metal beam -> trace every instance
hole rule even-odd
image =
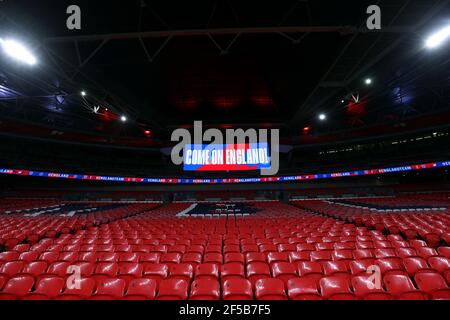
[[[110,40],[121,40],[145,38],[155,38],[178,37],[201,36],[215,35],[256,34],[306,33],[330,33],[353,34],[380,33],[410,33],[416,29],[409,27],[386,27],[381,30],[371,31],[366,28],[360,28],[352,26],[293,26],[289,27],[277,26],[275,27],[250,27],[203,29],[175,30],[148,31],[142,32],[99,34],[76,36],[53,37],[44,39],[44,43],[55,43],[79,41],[80,42]]]
[[[328,95],[321,97],[319,101],[305,110],[305,108],[318,90],[319,88],[323,87],[322,84],[326,79],[333,66],[321,80],[292,118],[291,124],[296,124],[302,114],[304,115],[310,113],[314,107],[320,106],[345,87],[351,84],[356,79],[366,72],[371,68],[378,63],[387,55],[391,52],[402,42],[406,39],[407,34],[401,34],[399,38],[377,55],[368,63],[344,81],[345,82],[341,88],[333,89]],[[414,34],[434,16],[449,4],[450,0],[444,0],[432,6],[414,26],[410,27],[411,31],[410,32]],[[399,15],[397,14],[393,20],[397,19]],[[345,54],[346,48],[344,50],[341,54]],[[403,5],[401,12],[405,9]],[[335,62],[339,62],[339,57]],[[392,25],[395,21],[391,21]],[[406,1],[408,4],[410,1]],[[387,28],[391,28],[389,25]]]

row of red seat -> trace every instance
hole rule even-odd
[[[366,226],[381,231],[386,231],[392,234],[400,234],[409,239],[414,239],[419,238],[424,239],[430,246],[437,246],[444,242],[450,245],[450,216],[448,212],[434,211],[428,212],[421,211],[389,213],[378,213],[368,209],[348,207],[344,205],[322,201],[297,201],[292,204],[329,216],[337,218],[353,223],[358,226]]]
[[[330,218],[315,215],[280,202],[262,202],[253,204],[261,210],[254,216],[211,219],[175,217],[177,213],[187,208],[190,204],[174,204],[98,226],[91,226],[74,234],[64,234],[54,239],[43,239],[34,244],[20,244],[0,254],[0,289],[5,298],[22,298],[127,299],[132,297],[135,284],[142,283],[149,293],[144,299],[248,298],[271,299],[439,299],[449,299],[450,263],[448,247],[431,248],[422,240],[405,240],[399,235],[385,235],[381,232]],[[74,270],[79,270],[82,281],[89,284],[89,290],[73,292],[66,285]],[[374,267],[380,272],[381,287],[372,289],[368,287],[367,270]],[[63,286],[48,284],[53,293],[46,293],[46,279],[52,283],[63,283]]]
[[[56,217],[49,214],[43,215],[36,217],[27,217],[22,214],[4,215],[0,215],[0,245],[10,249],[16,245],[25,241],[28,243],[33,244],[43,238],[53,238],[60,234],[67,234],[91,226],[101,223],[105,223],[136,214],[146,210],[150,210],[159,205],[155,204],[129,204],[131,205],[105,211],[97,212],[90,212],[86,214],[79,214],[72,217]]]
[[[419,287],[417,289],[414,284],[407,276],[395,274],[386,275],[383,280],[383,284],[386,290],[382,287],[372,289],[373,283],[369,276],[357,276],[350,279],[338,275],[325,277],[319,280],[307,277],[290,279],[286,283],[279,279],[271,278],[264,278],[257,280],[253,286],[249,280],[238,278],[227,279],[222,285],[215,279],[198,279],[190,283],[182,278],[172,278],[163,280],[159,283],[152,279],[144,278],[133,279],[128,283],[120,278],[104,278],[95,280],[91,278],[83,278],[79,280],[71,280],[59,277],[45,277],[35,282],[33,278],[25,275],[13,277],[9,280],[0,294],[0,300],[13,300],[17,299],[32,300],[46,300],[50,299],[73,300],[89,299],[96,300],[155,300],[217,300],[221,299],[228,300],[288,300],[319,300],[323,299],[336,300],[382,300],[403,299],[407,300],[450,299],[450,291],[440,275],[432,272],[418,273],[414,278]]]
[[[296,260],[292,262],[280,261],[269,264],[264,260],[255,258],[246,262],[240,261],[234,261],[222,263],[215,260],[207,261],[201,263],[191,262],[180,262],[146,259],[138,262],[126,261],[115,262],[111,261],[101,261],[97,262],[78,260],[61,260],[50,262],[45,260],[27,261],[20,260],[10,261],[0,264],[0,288],[10,278],[18,274],[26,274],[37,278],[50,275],[63,276],[69,274],[72,267],[79,267],[83,276],[98,278],[108,277],[139,278],[145,276],[156,276],[160,280],[170,277],[182,275],[185,279],[191,281],[200,274],[214,278],[223,282],[230,276],[245,277],[251,280],[261,277],[270,277],[279,278],[286,281],[293,277],[300,277],[314,275],[318,277],[330,276],[335,274],[356,275],[364,273],[371,267],[377,267],[383,275],[391,273],[408,275],[412,277],[422,271],[440,273],[450,285],[450,259],[443,257],[432,257],[425,259],[417,257],[395,258],[382,258],[378,259],[366,258],[351,260],[327,261],[318,262],[306,260]]]

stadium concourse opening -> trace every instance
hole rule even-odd
[[[55,306],[61,300],[122,300],[146,300],[146,312],[164,310],[168,318],[250,316],[281,318],[282,310],[304,310],[301,300],[317,300],[315,310],[336,310],[343,302],[326,309],[327,300],[360,300],[353,303],[363,306],[363,300],[450,300],[450,2],[446,0],[348,1],[244,1],[226,0],[204,1],[79,1],[70,5],[63,1],[0,1],[0,300],[45,300]],[[172,300],[165,307],[158,300]],[[281,308],[274,300],[286,300]]]

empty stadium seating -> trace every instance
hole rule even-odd
[[[46,299],[79,300],[83,299],[104,300],[120,299],[127,300],[242,300],[326,300],[449,299],[450,258],[448,246],[444,243],[432,248],[422,239],[411,239],[400,233],[386,234],[376,228],[331,217],[340,213],[319,214],[290,205],[274,201],[253,203],[259,210],[255,215],[243,217],[234,215],[209,218],[177,217],[178,213],[189,207],[190,203],[174,203],[162,207],[150,204],[133,204],[98,212],[93,216],[87,213],[66,217],[25,217],[17,213],[0,216],[0,222],[7,223],[7,239],[17,234],[16,243],[7,245],[0,254],[0,299],[42,300]],[[45,228],[39,238],[30,238],[21,226]],[[373,285],[372,272],[379,271],[379,288]]]

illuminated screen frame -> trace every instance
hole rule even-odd
[[[152,184],[228,184],[251,183],[265,183],[284,182],[307,181],[342,178],[343,177],[348,177],[377,175],[402,172],[441,168],[450,166],[450,161],[438,162],[419,164],[388,168],[362,170],[330,173],[291,176],[271,177],[245,178],[211,178],[203,179],[181,178],[146,178],[134,177],[106,176],[75,174],[56,173],[40,171],[35,171],[15,169],[0,169],[0,174],[9,175],[26,176],[61,179],[82,180],[98,181],[121,182]]]

